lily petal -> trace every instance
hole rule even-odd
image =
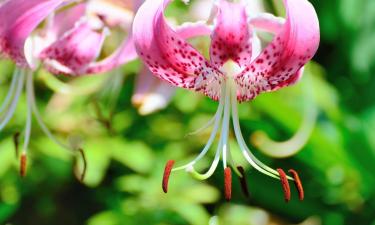
[[[261,92],[266,92],[273,91],[292,84],[299,78],[301,74],[300,70],[313,56],[317,50],[320,40],[318,19],[315,11],[312,5],[306,0],[284,0],[287,16],[285,25],[280,32],[276,35],[274,39],[252,63],[241,73],[235,77],[235,82],[237,83],[239,91],[237,92],[239,102],[253,99]]]
[[[24,51],[25,41],[33,30],[54,10],[62,4],[65,0],[7,0],[0,5],[0,50],[4,55],[9,57],[13,60],[20,66],[31,66],[26,60]]]
[[[175,92],[176,88],[170,85],[166,82],[159,79],[151,74],[151,73],[148,69],[144,68],[142,72],[137,76],[136,86],[135,91],[132,97],[132,103],[137,106],[138,110],[141,115],[147,115],[164,108],[167,106]]]
[[[87,8],[87,4],[83,3],[81,3],[61,12],[57,13],[52,19],[52,23],[50,28],[48,28],[47,32],[52,36],[54,36],[54,40],[56,40],[61,36],[67,31],[72,29],[78,20],[83,16],[84,16]]]
[[[271,14],[267,13],[261,13],[255,17],[250,19],[249,23],[253,26],[259,29],[269,32],[274,33],[278,33],[282,30],[284,25],[285,25],[285,19],[280,17],[277,17]]]
[[[175,86],[200,91],[212,98],[217,100],[221,88],[217,88],[221,74],[211,66],[209,62],[180,35],[167,24],[163,15],[163,11],[170,1],[168,0],[147,0],[140,8],[134,19],[133,30],[135,45],[139,55],[147,65],[152,73]]]
[[[44,62],[46,67],[53,73],[60,73],[72,75],[80,75],[84,73],[89,63],[96,59],[101,49],[105,36],[105,32],[99,32],[94,30],[88,22],[84,21],[79,21],[74,28],[66,33],[57,41],[42,51],[40,57]]]
[[[122,28],[127,31],[130,30],[128,37],[124,39],[120,46],[117,50],[107,57],[98,62],[94,62],[89,65],[85,73],[102,73],[108,71],[121,65],[136,59],[138,55],[135,48],[134,41],[132,36],[131,25],[134,17],[133,12],[136,12],[141,5],[145,1],[141,0],[97,0],[92,2],[91,6],[95,8],[101,5],[95,3],[101,2],[105,4],[110,4],[115,5],[108,8],[104,13],[99,15],[105,16],[105,20],[112,25],[116,25],[117,23],[121,23]],[[103,13],[103,9],[97,8],[99,13]],[[115,12],[114,10],[110,8],[116,8]],[[119,13],[115,13],[116,10]],[[130,9],[133,11],[131,13]]]
[[[90,63],[85,71],[85,73],[93,74],[94,73],[102,73],[110,70],[124,64],[133,60],[137,58],[138,57],[137,53],[135,49],[134,43],[132,35],[129,35],[129,37],[124,39],[124,40],[115,52],[114,52],[106,58],[100,61]]]
[[[217,4],[217,15],[215,23],[215,28],[212,34],[212,42],[210,50],[210,55],[211,61],[216,67],[220,68],[226,61],[230,59],[236,62],[242,68],[250,64],[251,61],[252,49],[251,31],[248,25],[246,9],[244,3],[234,3],[224,0],[220,0]]]

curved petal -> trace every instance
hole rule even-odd
[[[127,38],[124,39],[119,48],[114,52],[110,55],[104,59],[98,62],[94,62],[89,65],[85,73],[102,73],[110,70],[119,66],[135,59],[138,57],[137,53],[135,49],[134,42],[131,31],[129,31],[130,33]],[[108,13],[112,13],[109,11],[103,11],[108,14],[106,15],[107,22],[112,21],[112,25],[115,25],[117,21],[121,23],[122,28],[128,31],[133,20],[133,14],[129,12],[127,14],[125,9],[132,9],[135,13],[143,2],[143,0],[106,0],[97,0],[92,3],[93,7],[98,7],[97,2],[104,2],[107,4],[111,4],[123,6],[116,10],[119,10],[123,12],[113,15],[109,17]],[[98,9],[99,13],[104,13],[99,7]],[[131,21],[127,19],[131,17]]]
[[[254,99],[260,92],[266,92],[275,90],[295,83],[301,75],[300,69],[313,57],[317,50],[320,40],[318,19],[315,11],[312,5],[306,0],[283,0],[286,7],[287,16],[286,23],[280,32],[276,35],[274,39],[252,63],[241,73],[235,77],[235,81],[238,87],[238,101],[244,101]]]
[[[144,68],[142,72],[137,76],[136,87],[134,93],[132,97],[132,103],[137,107],[140,114],[143,115],[147,115],[164,108],[167,106],[175,92],[176,88],[161,80],[152,75],[148,69]]]
[[[262,13],[251,19],[250,18],[249,22],[251,25],[257,28],[268,32],[275,33],[279,33],[282,29],[285,24],[285,19],[280,17],[277,17],[271,14],[267,13]]]
[[[53,35],[55,41],[58,37],[62,36],[66,31],[67,31],[73,28],[74,26],[81,17],[84,16],[87,8],[87,4],[83,3],[74,6],[73,7],[58,13],[52,18],[51,24],[47,31],[49,35]]]
[[[115,68],[121,65],[133,60],[137,58],[137,53],[135,49],[134,42],[132,36],[130,35],[129,37],[125,39],[116,51],[106,58],[102,60],[97,62],[93,62],[89,64],[85,72],[90,74],[97,73],[101,73],[106,72]]]
[[[105,36],[105,32],[99,32],[94,30],[88,22],[84,21],[79,21],[74,28],[66,33],[58,40],[42,51],[39,57],[43,60],[47,69],[54,73],[60,73],[72,75],[79,75],[84,73],[89,63],[96,59],[101,49]]]
[[[32,53],[33,51],[32,57],[34,60],[39,58],[40,53],[47,47],[49,46],[58,39],[66,32],[72,29],[76,23],[81,17],[85,15],[86,7],[86,3],[81,3],[70,8],[62,11],[56,14],[51,14],[46,20],[46,26],[37,34],[39,35],[33,36],[36,42],[32,46]],[[26,50],[28,46],[26,41]],[[28,57],[28,55],[25,56]]]
[[[168,0],[147,0],[140,8],[134,19],[133,28],[133,34],[136,48],[140,56],[147,65],[152,73],[175,86],[200,91],[214,99],[218,99],[220,92],[219,84],[222,77],[221,73],[211,66],[209,62],[195,49],[191,45],[186,42],[184,38],[169,27],[164,18],[163,11],[170,1]]]
[[[217,15],[215,23],[215,28],[212,34],[212,42],[210,52],[211,62],[217,67],[221,67],[226,61],[230,59],[234,61],[242,68],[250,64],[252,52],[251,33],[247,20],[247,16],[245,6],[243,3],[234,3],[224,0],[220,0],[217,4]]]
[[[26,40],[30,34],[50,13],[62,4],[65,0],[9,0],[2,3],[0,7],[0,51],[5,55],[9,57],[13,60],[20,66],[30,66],[25,57],[24,47]]]

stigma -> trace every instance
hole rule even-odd
[[[232,196],[232,171],[238,176],[242,190],[245,196],[248,197],[249,193],[247,184],[245,171],[243,167],[235,162],[232,156],[232,152],[229,143],[230,125],[232,119],[232,125],[235,137],[240,150],[243,156],[249,164],[253,168],[265,175],[280,181],[284,196],[285,201],[289,202],[291,198],[291,194],[289,181],[293,181],[299,194],[299,200],[304,200],[304,193],[302,183],[297,172],[292,169],[288,171],[290,175],[289,177],[282,168],[274,169],[268,166],[255,157],[247,145],[241,131],[238,113],[237,86],[233,79],[233,74],[237,74],[240,69],[236,63],[229,61],[221,67],[226,79],[221,83],[220,90],[219,104],[216,112],[213,118],[205,127],[212,126],[212,131],[204,148],[196,158],[187,164],[173,168],[175,162],[172,160],[168,161],[165,167],[162,185],[164,192],[167,193],[169,180],[171,173],[178,171],[185,171],[189,173],[194,177],[200,180],[205,180],[211,177],[216,170],[221,160],[224,172],[224,195],[228,202]],[[203,173],[198,172],[194,167],[208,152],[212,147],[217,136],[219,136],[219,140],[213,161],[207,171]]]

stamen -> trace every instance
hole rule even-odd
[[[280,181],[281,181],[284,193],[284,197],[286,202],[289,202],[291,197],[290,187],[288,181],[287,177],[285,173],[282,169],[277,169],[278,172],[280,176]]]
[[[248,148],[243,138],[239,123],[237,104],[237,100],[235,88],[233,88],[233,90],[231,94],[232,98],[232,120],[236,138],[243,155],[244,155],[245,159],[256,169],[260,172],[267,175],[277,179],[279,179],[279,178],[276,171],[260,162],[251,152]]]
[[[239,178],[241,186],[242,191],[245,196],[245,197],[249,198],[250,196],[248,189],[247,180],[246,180],[244,168],[242,166],[238,166],[237,168],[241,175],[240,177],[239,175]]]
[[[291,173],[294,178],[294,182],[299,194],[299,199],[301,202],[304,198],[304,191],[301,180],[300,179],[298,174],[295,170],[291,169],[287,172]]]
[[[20,175],[21,177],[25,177],[26,176],[27,162],[27,157],[26,153],[22,153],[21,157],[20,158]]]
[[[12,97],[15,93],[17,84],[18,84],[19,80],[19,70],[17,69],[15,69],[13,74],[12,76],[12,80],[10,86],[10,87],[4,100],[0,108],[0,114],[6,109],[10,102]]]
[[[17,86],[15,92],[14,97],[11,102],[10,106],[8,107],[6,112],[3,118],[0,119],[0,131],[6,126],[14,114],[15,111],[20,97],[23,89],[25,78],[23,70],[21,70],[20,73],[20,78],[17,82]]]
[[[220,103],[219,101],[219,106],[215,114],[214,118],[215,122],[214,127],[208,140],[204,148],[201,152],[194,160],[187,164],[173,169],[172,171],[177,171],[179,170],[191,168],[196,163],[206,155],[213,143],[213,141],[214,141],[219,129],[222,116],[224,108],[224,96],[221,96]]]
[[[47,137],[58,145],[65,149],[69,150],[73,150],[69,146],[61,142],[53,135],[49,129],[45,124],[43,121],[36,104],[34,89],[33,83],[32,80],[32,71],[28,71],[29,74],[27,75],[31,78],[28,79],[27,92],[27,96],[31,97],[30,98],[31,107],[34,114],[36,120],[38,124]]]
[[[231,200],[232,190],[232,178],[231,171],[230,167],[226,167],[224,171],[224,183],[225,197],[226,201],[230,201]]]
[[[20,132],[16,132],[13,136],[13,140],[15,148],[15,154],[18,159],[19,153],[19,142]]]
[[[85,154],[83,149],[79,148],[81,149],[78,149],[79,152],[83,162],[83,167],[82,172],[80,177],[80,181],[83,182],[86,175],[87,169],[87,162]]]
[[[215,154],[215,157],[210,167],[207,172],[203,174],[196,172],[193,166],[186,168],[186,171],[190,173],[193,177],[200,180],[204,180],[207,179],[212,176],[212,175],[216,169],[220,160],[220,156],[222,145],[222,140],[220,140],[220,141]]]
[[[196,130],[185,135],[185,138],[191,136],[201,133],[202,131],[213,125],[216,120],[216,116],[213,117],[204,125]]]
[[[173,166],[175,162],[174,160],[169,160],[166,164],[164,171],[162,183],[162,188],[165,194],[166,193],[168,192],[168,187],[169,179]]]

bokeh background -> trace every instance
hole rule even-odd
[[[162,192],[161,181],[164,164],[170,158],[181,164],[196,156],[204,145],[210,133],[210,128],[197,135],[185,136],[210,120],[218,104],[203,96],[183,90],[178,90],[167,108],[151,115],[141,116],[131,102],[134,84],[142,63],[135,61],[116,71],[98,76],[75,78],[55,77],[41,69],[34,74],[38,105],[47,124],[60,140],[81,139],[88,163],[87,173],[83,184],[76,178],[82,168],[82,159],[71,155],[48,139],[34,122],[30,147],[28,174],[24,179],[19,176],[19,162],[16,158],[12,138],[15,132],[22,131],[25,120],[25,96],[23,96],[12,121],[0,134],[0,224],[15,225],[121,225],[179,225],[228,224],[249,225],[291,224],[317,225],[321,224],[338,225],[350,224],[375,225],[375,25],[375,0],[331,0],[327,1],[311,0],[318,14],[321,27],[321,43],[318,53],[306,69],[303,79],[295,86],[273,93],[261,95],[251,102],[240,104],[241,127],[250,147],[257,156],[272,167],[293,168],[299,171],[305,187],[306,200],[299,202],[293,188],[291,203],[286,204],[283,199],[283,193],[279,182],[263,175],[245,165],[242,158],[235,156],[245,166],[251,197],[247,199],[242,195],[238,181],[233,179],[233,199],[228,204],[223,197],[223,171],[220,167],[209,180],[201,182],[182,172],[172,174],[168,194]],[[168,14],[175,23],[187,21],[210,10],[175,1],[168,9]],[[0,99],[4,99],[15,66],[11,62],[3,60],[0,64]],[[275,13],[282,13],[281,1],[262,1],[266,10]],[[280,149],[267,150],[267,144],[272,146],[271,140],[265,138],[265,134],[275,141],[285,141]],[[110,90],[118,90],[109,84],[124,79],[124,83],[120,86],[118,100]],[[291,157],[279,159],[270,156],[281,154],[285,151],[295,151],[302,148]],[[213,152],[201,163],[200,168],[207,168],[212,158]],[[239,152],[231,133],[232,151]],[[205,47],[207,40],[192,40]]]

